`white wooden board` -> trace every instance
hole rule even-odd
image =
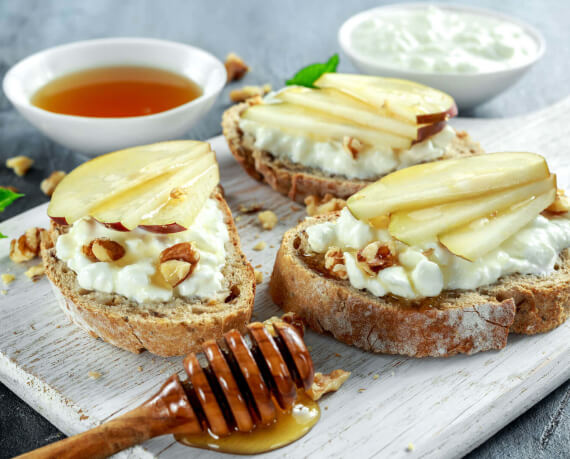
[[[530,337],[511,336],[505,350],[444,359],[418,359],[370,354],[341,344],[330,338],[308,333],[307,337],[317,370],[324,371],[340,368],[352,371],[352,376],[340,391],[321,400],[322,418],[312,431],[298,442],[266,455],[272,457],[459,457],[474,448],[570,377],[570,322],[549,333]],[[92,427],[136,406],[152,394],[166,377],[181,370],[181,358],[160,358],[147,353],[136,356],[90,337],[67,321],[57,305],[46,278],[34,284],[22,274],[28,266],[16,266],[7,259],[9,239],[0,242],[0,273],[13,272],[18,278],[0,298],[0,380],[64,432],[71,435]],[[227,197],[236,217],[238,205],[260,202],[280,215],[279,225],[272,231],[261,231],[254,215],[239,217],[238,226],[244,250],[254,266],[261,265],[266,280],[258,289],[254,318],[264,319],[279,312],[268,297],[267,282],[282,233],[305,215],[299,206],[246,176],[229,153],[222,137],[216,137],[210,142],[217,152]],[[570,162],[568,152],[570,98],[552,107],[524,117],[498,120],[457,119],[452,123],[457,127],[467,129],[488,151],[515,150],[537,151],[547,157],[552,170],[558,174],[560,185],[570,189]],[[217,453],[188,449],[166,436],[148,442],[120,455],[124,457],[215,457]],[[46,206],[40,206],[1,224],[0,231],[15,237],[30,226],[47,226]],[[251,248],[261,239],[267,242],[268,248],[258,253]],[[88,371],[99,371],[103,376],[96,380],[88,377]],[[413,452],[405,451],[410,442],[416,447]]]

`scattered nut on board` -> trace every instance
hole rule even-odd
[[[4,284],[4,285],[8,285],[14,281],[15,279],[15,275],[10,273],[5,273],[0,276]]]
[[[43,264],[41,263],[40,263],[29,268],[24,274],[34,282],[38,281],[45,273],[45,269]]]
[[[245,86],[241,88],[230,91],[230,100],[235,103],[243,102],[250,98],[259,96],[260,97],[265,95],[270,92],[272,88],[270,84],[266,84],[262,86]]]
[[[258,218],[261,224],[262,228],[266,230],[270,230],[274,228],[278,221],[278,217],[274,212],[270,210],[266,210],[258,213]]]
[[[247,214],[257,212],[262,210],[263,209],[263,205],[259,203],[251,203],[249,204],[240,204],[238,207],[238,211],[241,213]]]
[[[266,243],[265,241],[259,241],[253,248],[253,250],[257,251],[261,251],[265,249],[267,244]]]
[[[258,285],[262,283],[263,281],[263,274],[261,271],[255,270],[254,270],[256,285]]]
[[[351,373],[341,369],[337,369],[328,374],[323,374],[317,371],[314,376],[314,381],[312,386],[307,393],[313,400],[317,401],[324,395],[330,392],[337,391],[344,383],[347,380]]]
[[[12,261],[16,263],[21,263],[32,259],[39,255],[41,235],[44,230],[40,228],[35,227],[29,229],[17,239],[13,239],[10,244],[10,251],[9,256]]]
[[[236,54],[232,52],[227,55],[226,59],[224,64],[226,69],[227,75],[227,82],[237,81],[244,77],[246,73],[250,70],[249,66],[243,61],[243,59]]]
[[[22,176],[26,174],[35,161],[30,158],[22,155],[23,156],[18,156],[6,159],[6,166],[14,171],[15,175]]]
[[[40,187],[43,193],[48,196],[51,197],[57,186],[66,175],[66,172],[62,171],[54,171],[50,176],[46,178],[41,182]]]

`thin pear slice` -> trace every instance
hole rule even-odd
[[[378,147],[408,149],[412,143],[410,139],[370,128],[362,127],[318,111],[288,103],[278,103],[274,104],[260,104],[250,107],[242,114],[243,118],[296,134],[305,135],[319,141],[342,140],[344,136],[351,136],[367,144]]]
[[[395,119],[377,109],[333,88],[318,90],[296,87],[290,87],[277,94],[277,98],[286,102],[316,110],[343,119],[341,122],[349,122],[391,133],[414,140],[418,140],[418,127]]]
[[[366,187],[349,198],[347,202],[349,209],[355,217],[364,221],[383,215],[389,215],[394,212],[418,209],[476,197],[483,192],[490,192],[509,188],[547,178],[550,174],[546,162],[542,156],[531,153],[512,152],[487,154],[458,159],[442,160],[418,165],[397,171]]]
[[[437,235],[461,226],[482,217],[487,217],[496,212],[500,212],[518,203],[522,202],[556,188],[556,179],[554,174],[546,179],[509,189],[483,195],[479,197],[407,212],[403,211],[393,213],[390,218],[389,231],[392,236],[409,245],[419,245],[425,242],[437,240]]]
[[[442,91],[410,81],[391,78],[349,74],[325,73],[315,82],[315,86],[321,88],[335,88],[373,105],[384,112],[389,111],[392,115],[409,123],[433,123],[446,120],[457,114],[457,107],[452,97]]]
[[[193,160],[209,150],[209,145],[203,142],[191,141],[172,141],[130,148],[100,156],[81,165],[75,169],[65,177],[55,190],[48,208],[48,216],[70,224],[88,214],[89,210],[108,201],[112,201],[114,197],[154,179],[170,172],[179,170],[190,164]]]
[[[520,230],[535,218],[554,201],[556,194],[556,189],[551,189],[545,193],[535,196],[515,205],[492,218],[480,218],[464,226],[441,235],[439,240],[446,248],[454,254],[470,261],[474,261],[500,246],[506,240]]]

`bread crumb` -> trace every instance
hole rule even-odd
[[[378,374],[374,374],[373,377],[374,381],[375,380],[379,379],[379,375]]]
[[[323,374],[319,372],[315,372],[313,384],[307,393],[313,400],[317,401],[324,395],[330,392],[337,391],[344,383],[347,380],[351,373],[341,369],[337,369],[328,374]],[[363,391],[365,389],[360,389],[359,392]]]
[[[61,181],[66,175],[66,172],[62,171],[54,171],[50,176],[46,178],[41,182],[40,187],[43,193],[48,196],[51,197],[56,188]]]
[[[263,96],[270,92],[272,88],[270,84],[266,84],[262,86],[245,86],[241,88],[230,91],[230,100],[235,103],[243,102],[250,98],[259,96]]]
[[[142,366],[138,366],[137,369],[140,373],[141,372],[143,371],[143,367]]]
[[[7,273],[3,273],[5,274],[1,274],[1,278],[4,284],[4,285],[8,285],[14,281],[15,279],[15,275],[13,274]]]
[[[261,224],[262,228],[266,230],[270,230],[274,228],[278,221],[278,217],[277,216],[274,212],[270,210],[267,210],[262,212],[258,213],[258,218]]]
[[[410,442],[407,446],[406,451],[411,452],[415,450],[415,448],[414,444]]]
[[[25,273],[25,275],[33,281],[35,282],[39,280],[45,273],[45,269],[43,264],[41,263],[40,263],[29,268]]]
[[[89,371],[88,374],[89,377],[93,379],[98,379],[103,375],[99,372],[95,371]]]
[[[267,245],[265,241],[259,241],[253,248],[253,250],[257,251],[261,251],[265,249]]]
[[[13,170],[16,175],[20,176],[24,176],[32,166],[34,162],[31,158],[21,155],[23,156],[18,156],[7,159],[5,165],[9,168]]]
[[[263,273],[257,270],[254,270],[256,285],[258,285],[262,283],[263,281]]]
[[[249,66],[243,61],[243,59],[236,54],[232,52],[227,55],[224,65],[226,69],[227,75],[227,82],[239,80],[244,77],[246,73],[250,70]]]

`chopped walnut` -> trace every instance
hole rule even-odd
[[[231,53],[227,55],[224,65],[226,69],[227,75],[227,82],[239,80],[244,77],[246,73],[250,70],[246,63],[239,56],[234,53]]]
[[[35,282],[41,278],[45,273],[45,269],[43,264],[40,263],[40,264],[30,267],[24,274],[33,281]]]
[[[570,210],[570,199],[566,195],[564,189],[557,189],[556,197],[554,201],[546,210],[546,211],[559,214],[569,212]]]
[[[82,246],[82,250],[83,254],[92,261],[97,262],[113,262],[122,258],[125,254],[125,249],[120,243],[106,238],[96,238],[87,245]]]
[[[26,156],[15,156],[17,157],[8,158],[6,161],[6,167],[13,169],[14,173],[19,176],[23,176],[26,174],[33,164],[34,160]]]
[[[0,276],[4,285],[8,285],[14,281],[15,279],[15,275],[10,273],[4,273]]]
[[[322,215],[331,212],[340,210],[346,207],[346,201],[340,198],[335,198],[332,194],[328,193],[322,198],[316,195],[310,195],[305,198],[304,202],[305,202],[307,214],[310,216]]]
[[[40,187],[43,193],[48,196],[51,197],[57,186],[66,175],[66,172],[62,171],[54,171],[50,176],[46,178],[41,182]]]
[[[319,372],[315,373],[313,383],[307,394],[315,401],[319,400],[324,395],[330,392],[337,391],[348,378],[351,373],[341,369],[337,369],[328,374],[323,374]]]
[[[346,267],[344,261],[344,255],[341,249],[337,247],[331,246],[325,254],[325,268],[332,276],[342,280],[348,279],[348,275]]]
[[[239,89],[236,89],[230,92],[230,98],[232,102],[236,103],[245,101],[250,98],[260,96],[260,97],[265,95],[271,91],[271,85],[267,84],[261,86],[245,86]]]
[[[253,248],[253,250],[257,251],[261,251],[265,249],[266,247],[266,242],[264,241],[259,241]]]
[[[262,283],[263,281],[263,274],[261,271],[255,270],[254,270],[256,285],[258,285]]]
[[[343,136],[343,147],[345,151],[351,155],[353,159],[357,159],[359,154],[364,148],[364,144],[356,138],[348,136]]]
[[[381,270],[387,268],[396,264],[397,259],[395,246],[390,243],[386,244],[378,241],[369,244],[362,249],[357,254],[357,260],[369,275],[375,275]]]
[[[258,218],[263,229],[270,230],[274,228],[278,221],[278,217],[274,212],[270,210],[266,210],[258,213]]]
[[[190,276],[197,266],[200,259],[200,254],[192,242],[182,242],[174,245],[162,251],[159,260],[159,270],[165,281],[174,288]]]
[[[13,262],[18,263],[31,260],[32,259],[39,255],[40,247],[41,234],[44,230],[40,228],[30,228],[22,235],[17,239],[12,239],[10,246],[10,258]]]

